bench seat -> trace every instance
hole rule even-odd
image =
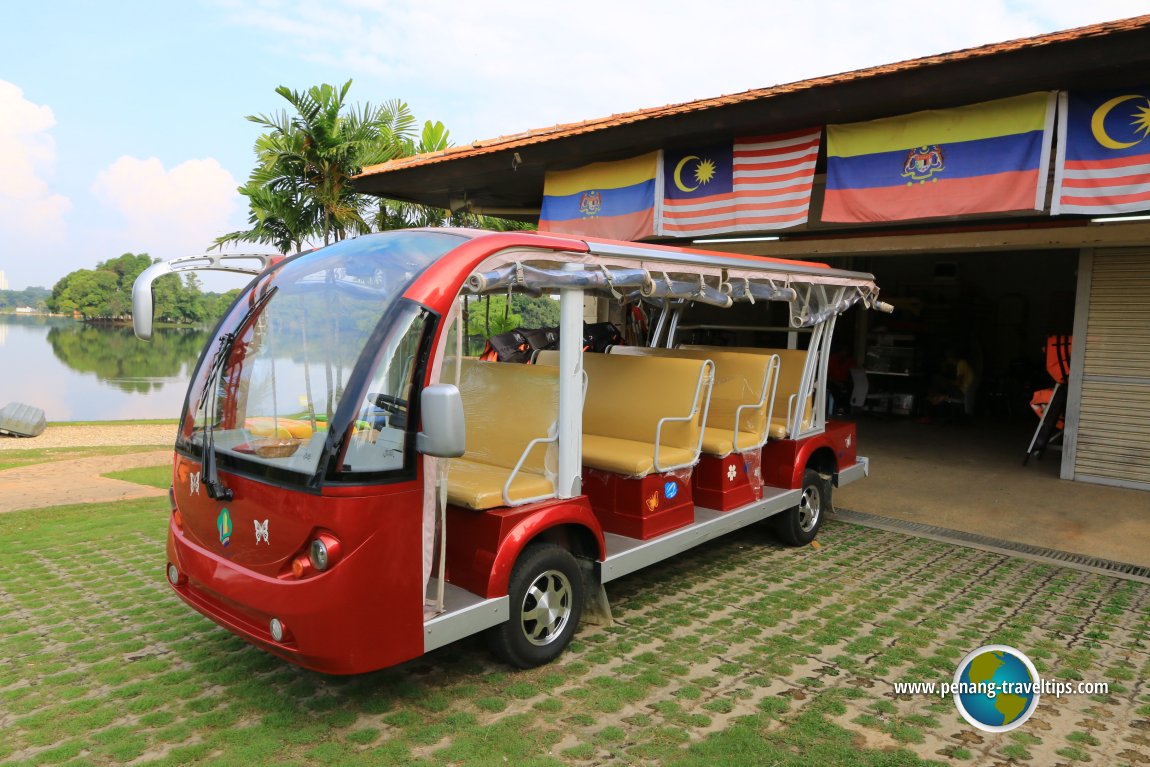
[[[449,462],[447,468],[448,502],[476,510],[526,503],[554,496],[554,441],[558,408],[558,370],[525,365],[451,358],[445,361],[440,380],[448,384],[456,381],[455,365],[459,365],[459,386],[465,417],[467,449],[463,456]],[[521,465],[509,487],[507,482],[520,461]]]
[[[737,450],[743,451],[760,448],[768,437],[767,422],[770,405],[769,390],[772,360],[769,356],[715,348],[703,349],[675,349],[622,346],[612,346],[608,351],[614,355],[704,360],[710,360],[715,366],[714,382],[702,442],[702,452],[708,455],[723,457]],[[736,428],[739,439],[736,446]]]
[[[709,400],[713,374],[713,364],[706,360],[659,358],[638,358],[597,353],[584,353],[583,365],[587,378],[587,391],[583,414],[582,459],[584,466],[635,478],[692,466],[699,458],[703,421]],[[536,356],[536,367],[557,366],[559,352],[542,350]]]
[[[657,470],[654,465],[654,454],[652,445],[631,440],[592,434],[584,434],[582,439],[583,463],[591,467],[628,476],[644,476]],[[668,446],[664,443],[659,452],[660,463],[665,466],[674,465],[679,466],[688,465],[694,462],[698,455],[695,451]]]
[[[796,395],[800,387],[807,356],[807,350],[796,350],[772,348],[738,347],[719,347],[695,345],[684,345],[679,349],[715,353],[729,353],[752,354],[762,356],[779,355],[780,363],[774,403],[768,434],[770,439],[784,439],[790,436],[788,428],[788,403],[793,395]],[[813,395],[808,395],[801,425],[802,430],[809,428],[813,418]]]
[[[478,510],[504,506],[503,491],[513,467],[505,467],[469,461],[465,458],[451,460],[448,471],[448,499],[450,503]],[[508,493],[513,499],[554,495],[554,484],[543,475],[521,470],[512,482]]]

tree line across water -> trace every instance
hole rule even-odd
[[[288,106],[277,112],[246,117],[264,130],[254,144],[255,164],[246,183],[237,190],[248,202],[248,228],[223,234],[209,244],[213,250],[246,243],[270,246],[285,255],[360,234],[407,227],[470,226],[501,230],[526,228],[527,224],[384,199],[357,193],[352,179],[366,166],[420,153],[439,151],[450,146],[449,132],[441,122],[425,121],[421,127],[404,102],[395,99],[378,105],[348,103],[351,80],[338,87],[325,83],[300,92],[281,86],[275,90]],[[77,313],[85,319],[123,319],[131,316],[131,281],[152,262],[146,254],[126,254],[97,264],[96,269],[81,269],[68,274],[55,285],[46,303],[53,312]],[[204,293],[194,274],[164,276],[155,283],[156,320],[180,323],[200,323],[216,318],[231,304],[232,296]]]
[[[22,290],[0,290],[0,313],[10,313],[22,308],[30,308],[38,312],[46,310],[47,306],[47,300],[50,296],[50,292],[45,288],[37,286],[31,286]]]
[[[83,269],[72,272],[57,282],[46,302],[48,308],[55,313],[78,314],[86,320],[121,320],[130,318],[132,309],[132,285],[137,276],[155,262],[148,255],[126,253],[118,257],[98,263],[95,269]],[[216,318],[230,305],[238,291],[217,294],[203,291],[194,272],[182,275],[167,275],[156,280],[153,287],[155,319],[160,322],[200,324]]]

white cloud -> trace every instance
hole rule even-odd
[[[781,3],[680,0],[636,2],[585,0],[577,4],[492,0],[482,3],[430,4],[421,0],[333,0],[319,5],[301,0],[261,0],[243,3],[224,2],[230,23],[271,33],[278,53],[295,50],[301,58],[367,80],[354,90],[355,101],[397,97],[420,101],[420,116],[445,120],[457,142],[641,108],[708,97],[945,52],[1144,12],[1144,0],[1100,0],[1086,5],[1079,0],[976,0],[950,5],[901,0],[867,3],[827,0]]]
[[[72,206],[68,198],[53,191],[49,183],[56,160],[55,141],[49,132],[56,122],[51,108],[28,101],[20,87],[0,79],[0,197],[0,232],[7,241],[31,239],[58,240],[63,237],[66,215]]]
[[[240,196],[236,191],[237,181],[213,158],[188,160],[167,170],[157,158],[141,159],[123,155],[98,174],[91,191],[98,199],[119,213],[125,225],[116,227],[117,247],[134,252],[146,252],[155,257],[170,257],[203,252],[217,236],[233,228],[232,218],[239,206]]]

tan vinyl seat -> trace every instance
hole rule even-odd
[[[588,386],[583,415],[582,458],[584,466],[633,477],[690,466],[698,460],[705,412],[711,388],[712,365],[703,360],[639,358],[585,352],[582,358]],[[536,367],[557,366],[559,352],[543,351],[536,355]],[[655,444],[660,421],[665,419],[659,444]]]
[[[715,364],[715,378],[702,443],[702,452],[719,457],[727,456],[736,449],[736,419],[739,409],[743,407],[738,426],[738,449],[743,450],[761,447],[767,439],[767,421],[769,405],[769,392],[763,392],[768,380],[770,358],[763,355],[717,349],[674,349],[622,346],[612,346],[609,350],[610,354],[704,360],[709,359]]]
[[[792,395],[796,395],[801,385],[802,376],[807,356],[807,350],[743,347],[717,347],[693,345],[683,345],[680,349],[713,352],[732,352],[765,355],[778,354],[780,359],[780,366],[769,433],[770,439],[783,439],[788,437],[788,403]],[[810,427],[813,419],[813,395],[808,395],[801,428],[806,429]]]
[[[467,435],[467,451],[462,457],[451,460],[448,469],[448,499],[450,503],[478,510],[508,505],[503,491],[516,465],[533,440],[554,437],[558,410],[558,379],[557,370],[512,363],[484,362],[464,359],[460,371],[459,388],[463,402]],[[548,455],[554,444],[538,443],[532,446],[507,492],[512,504],[554,497],[554,471],[548,471]],[[441,380],[446,383],[455,383],[454,361],[445,362]]]

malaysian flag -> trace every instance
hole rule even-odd
[[[738,138],[733,141],[689,151],[663,151],[663,198],[656,234],[684,237],[786,228],[806,223],[822,128],[813,128],[771,136]]]
[[[1051,214],[1067,213],[1103,214],[1150,210],[1150,87],[1122,91],[1062,92],[1059,96],[1059,139]]]

